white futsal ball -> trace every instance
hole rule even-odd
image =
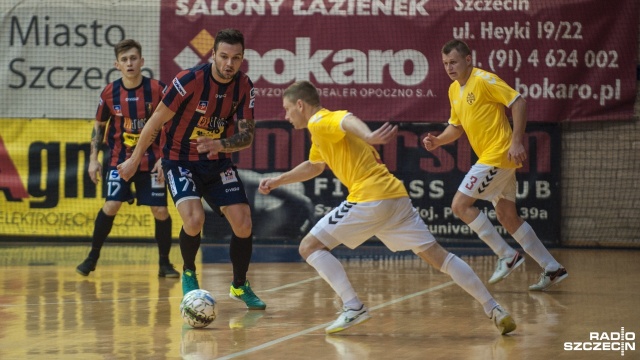
[[[189,292],[183,298],[180,305],[180,313],[184,322],[192,327],[197,328],[206,327],[214,321],[216,317],[216,302],[212,295],[208,291],[201,289],[197,289]]]

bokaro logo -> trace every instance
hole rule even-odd
[[[318,84],[336,84],[340,85],[355,84],[383,84],[385,71],[388,71],[390,77],[395,83],[405,86],[414,86],[423,82],[427,77],[429,68],[426,56],[417,50],[411,49],[405,49],[397,51],[389,50],[375,50],[343,49],[336,51],[328,49],[321,49],[311,52],[311,38],[296,38],[294,51],[283,49],[273,49],[266,52],[262,55],[253,49],[245,49],[245,59],[248,65],[247,73],[254,83],[262,79],[272,84],[287,84],[293,81],[302,80],[309,80],[312,74]],[[194,66],[207,60],[203,57],[211,52],[206,50],[213,47],[213,39],[209,33],[203,30],[189,43],[198,45],[192,50],[189,46],[174,58],[175,63],[183,69]]]
[[[635,341],[636,337],[635,332],[626,332],[623,326],[619,332],[589,332],[589,341],[567,342],[564,343],[564,350],[567,351],[620,351],[622,357],[625,355],[625,351],[635,351]]]

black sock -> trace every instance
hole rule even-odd
[[[172,241],[171,229],[172,225],[171,217],[166,218],[168,219],[162,220],[155,219],[155,237],[157,242],[159,254],[159,262],[162,266],[162,264],[169,264],[169,254],[171,249]]]
[[[195,262],[196,256],[200,246],[201,238],[201,234],[199,233],[195,236],[191,236],[186,233],[182,227],[180,234],[180,247],[183,260],[183,270],[191,270],[195,273],[196,267]]]
[[[244,285],[246,281],[246,277],[251,259],[252,253],[252,234],[247,238],[239,238],[234,234],[231,239],[230,244],[230,257],[233,268],[233,286],[238,287]]]
[[[87,257],[97,262],[100,256],[100,252],[103,245],[112,228],[115,216],[109,216],[100,209],[95,220],[93,235],[92,240],[92,249]]]

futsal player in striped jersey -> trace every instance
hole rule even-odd
[[[107,85],[101,93],[92,135],[89,167],[88,171],[92,181],[97,184],[102,174],[102,165],[98,159],[98,152],[104,141],[110,150],[110,161],[107,166],[103,188],[106,195],[106,201],[96,217],[92,240],[92,246],[88,256],[75,270],[80,274],[88,277],[90,272],[95,270],[103,244],[111,231],[114,220],[123,202],[133,203],[135,198],[138,205],[149,206],[155,220],[155,234],[159,255],[159,276],[176,278],[180,276],[169,260],[171,245],[171,218],[168,211],[166,188],[160,168],[161,150],[161,138],[157,139],[142,156],[134,175],[126,180],[120,177],[116,167],[130,157],[146,122],[162,99],[166,85],[160,81],[143,76],[141,72],[144,60],[141,54],[141,46],[136,40],[126,39],[118,43],[114,48],[116,58],[115,67],[121,72],[122,77]],[[131,184],[135,184],[135,194],[131,188]]]
[[[538,282],[529,286],[529,291],[543,291],[565,279],[568,275],[566,269],[551,255],[529,224],[518,215],[515,204],[516,196],[516,169],[521,167],[527,156],[522,142],[526,125],[526,102],[517,91],[512,88],[496,75],[473,66],[470,47],[461,40],[451,40],[442,47],[442,58],[444,67],[452,81],[448,92],[451,106],[449,124],[439,136],[427,134],[422,143],[429,152],[443,145],[453,142],[465,133],[478,159],[466,175],[453,198],[452,207],[453,213],[466,223],[499,257],[496,269],[488,282],[492,285],[502,280],[524,262],[524,257],[504,240],[484,213],[473,205],[477,199],[491,201],[495,208],[498,220],[522,247],[543,269]],[[513,130],[504,109],[510,107],[513,119]]]
[[[220,210],[231,226],[233,234],[230,243],[230,254],[233,270],[233,278],[230,288],[230,298],[244,302],[249,309],[261,310],[266,308],[266,304],[252,291],[247,275],[252,253],[252,224],[250,208],[243,184],[229,154],[247,148],[252,144],[255,129],[254,114],[255,93],[251,80],[240,69],[244,56],[244,36],[239,30],[225,29],[216,34],[212,56],[212,62],[179,72],[173,80],[162,101],[142,132],[138,145],[130,158],[118,167],[121,176],[126,179],[133,176],[145,150],[163,132],[166,136],[162,165],[172,197],[183,222],[180,234],[180,247],[184,263],[182,281],[183,294],[199,287],[196,272],[195,260],[200,244],[205,215],[201,199],[207,201],[212,208]]]
[[[358,297],[340,261],[329,251],[342,243],[353,250],[374,235],[392,251],[411,250],[426,262],[448,275],[463,289],[478,301],[485,312],[503,335],[516,329],[516,325],[510,314],[498,304],[468,264],[439,245],[413,206],[403,183],[388,171],[373,145],[384,144],[397,135],[397,127],[387,123],[373,132],[367,125],[348,111],[331,111],[322,107],[317,89],[308,81],[299,81],[287,88],[283,95],[283,106],[286,112],[285,117],[297,129],[308,128],[312,143],[308,159],[291,170],[275,177],[260,179],[259,192],[266,194],[283,185],[309,180],[320,175],[328,166],[348,190],[347,199],[322,218],[302,240],[299,249],[301,255],[337,293],[343,302],[343,310],[337,319],[324,330],[328,334],[340,332],[371,318],[367,308]]]

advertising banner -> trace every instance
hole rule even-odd
[[[93,122],[85,120],[8,120],[3,120],[3,130],[0,139],[0,226],[3,236],[91,237],[95,216],[104,203],[102,187],[93,184],[87,173],[90,147],[89,140]],[[307,159],[310,144],[307,131],[295,131],[288,122],[263,121],[258,123],[253,147],[233,154],[251,206],[256,241],[272,242],[298,241],[317,220],[346,198],[348,192],[329,171],[307,182],[288,185],[275,190],[267,197],[256,192],[260,178],[272,174],[287,171]],[[468,142],[464,137],[431,153],[422,148],[421,139],[429,132],[436,134],[443,130],[444,124],[428,124],[402,123],[396,140],[379,148],[382,160],[399,179],[403,180],[413,202],[436,238],[460,241],[477,241],[477,236],[451,212],[451,201],[464,175],[476,160]],[[533,124],[528,125],[525,142],[529,157],[524,167],[518,170],[517,208],[520,215],[529,222],[544,242],[559,241],[560,217],[560,130],[557,124]],[[110,237],[115,238],[154,238],[154,220],[148,207],[123,204],[117,216]],[[203,234],[203,242],[226,242],[232,233],[225,219],[205,204],[206,218]],[[492,205],[488,202],[478,201],[477,206],[488,215],[502,235],[509,237],[496,220]],[[174,220],[173,236],[178,237],[181,221],[173,203],[169,199],[169,210]],[[370,123],[373,129],[380,124]]]
[[[21,119],[3,119],[0,135],[0,223],[1,235],[36,236],[47,238],[92,237],[95,217],[105,202],[102,189],[103,179],[96,186],[90,179],[88,173],[90,146],[90,135],[93,128],[93,121],[83,120],[54,120],[42,119],[26,121]],[[154,239],[155,223],[149,207],[123,204],[114,222],[111,237]],[[173,203],[169,199],[169,209],[173,219],[180,219]],[[180,227],[176,224],[173,228],[173,236],[177,238]]]
[[[168,82],[178,71],[210,60],[213,38],[218,30],[229,27],[240,29],[246,35],[245,69],[257,88],[256,115],[258,119],[283,120],[281,93],[288,85],[297,80],[310,80],[319,88],[325,105],[332,109],[348,109],[364,119],[378,121],[446,122],[449,115],[447,92],[450,81],[442,65],[440,50],[445,41],[455,38],[467,41],[473,50],[472,59],[476,66],[498,74],[528,100],[530,121],[546,122],[631,119],[636,95],[636,68],[638,41],[638,0],[620,0],[613,4],[605,1],[504,0],[396,0],[380,1],[358,0],[336,1],[325,0],[263,1],[222,0],[218,1],[176,0],[163,4],[161,11],[161,78]]]
[[[245,71],[251,76],[257,91],[256,117],[262,120],[282,120],[281,93],[293,81],[307,79],[319,86],[325,104],[333,109],[348,108],[362,118],[373,121],[445,122],[449,115],[446,93],[450,81],[441,64],[440,48],[448,39],[464,39],[473,49],[472,57],[475,65],[498,75],[523,94],[529,104],[530,121],[545,122],[631,119],[636,92],[636,67],[638,48],[638,0],[622,0],[615,2],[584,0],[564,1],[542,0],[349,0],[341,1],[319,0],[147,0],[131,2],[75,1],[8,0],[0,3],[0,58],[5,67],[0,73],[0,118],[66,118],[85,119],[93,116],[100,89],[121,75],[114,68],[113,45],[125,38],[134,38],[143,45],[144,74],[169,83],[178,71],[210,60],[214,34],[222,28],[233,27],[242,30],[246,36]]]
[[[101,90],[110,82],[122,76],[114,67],[115,57],[113,46],[127,37],[140,41],[145,62],[143,74],[150,77],[158,77],[159,61],[159,21],[160,1],[113,2],[60,0],[52,1],[26,0],[22,1],[9,0],[0,2],[0,57],[3,67],[0,73],[0,117],[80,119],[92,118],[95,114]]]
[[[235,159],[252,207],[255,239],[274,241],[296,241],[301,239],[319,219],[344,200],[349,192],[329,170],[312,180],[276,189],[267,197],[256,192],[260,178],[289,170],[308,158],[309,140],[307,131],[295,131],[288,122],[259,122],[253,147],[236,154]],[[447,239],[462,243],[479,242],[477,235],[463,222],[454,215],[451,206],[452,199],[465,174],[477,160],[465,136],[431,153],[425,150],[420,143],[427,133],[437,134],[445,128],[443,124],[412,124],[401,124],[397,139],[378,148],[382,159],[391,172],[404,182],[415,207],[433,234],[440,240]],[[556,244],[560,239],[561,198],[560,193],[560,127],[556,124],[531,123],[527,128],[525,138],[528,160],[516,175],[518,183],[516,204],[519,215],[531,224],[542,241]],[[226,241],[231,235],[230,229],[225,220],[214,211],[208,211],[203,232],[203,241],[208,242]],[[475,205],[491,219],[500,234],[509,240],[510,236],[497,220],[491,202],[479,201]],[[369,123],[372,128],[378,127],[375,123]]]

